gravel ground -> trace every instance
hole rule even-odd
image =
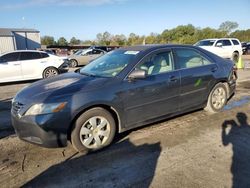
[[[11,99],[19,89],[30,83],[20,83],[11,85],[1,86],[0,101],[0,150],[0,183],[1,187],[122,187],[225,187],[250,187],[250,123],[249,119],[250,111],[250,81],[238,83],[237,93],[222,112],[215,114],[208,114],[201,110],[197,111],[131,131],[119,135],[111,146],[101,151],[86,155],[74,152],[70,144],[67,148],[51,149],[42,148],[19,140],[9,128],[10,122],[8,115]]]

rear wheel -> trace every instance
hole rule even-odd
[[[207,103],[207,107],[206,105],[205,110],[211,113],[215,113],[220,111],[225,105],[227,101],[227,91],[226,86],[222,83],[218,83],[212,90],[209,95]]]
[[[93,151],[98,150],[109,145],[112,142],[115,135],[116,129],[115,122],[113,116],[106,110],[102,108],[93,108],[83,113],[76,121],[72,130],[71,135],[71,141],[73,146],[77,151],[84,152]]]
[[[77,67],[78,66],[78,62],[76,60],[72,59],[71,61],[70,59],[70,66],[73,67]]]
[[[53,77],[59,74],[59,72],[56,68],[52,67],[49,67],[45,69],[43,73],[43,78],[46,78]]]

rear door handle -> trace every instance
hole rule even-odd
[[[211,67],[211,72],[216,72],[218,68],[217,67],[213,67],[212,69]]]
[[[170,82],[175,82],[179,79],[175,76],[170,76],[169,79]]]

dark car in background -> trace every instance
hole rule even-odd
[[[241,42],[242,47],[243,55],[247,55],[250,54],[250,43],[243,42],[242,44]]]
[[[91,151],[100,149],[110,144],[116,134],[137,127],[201,108],[213,113],[221,110],[235,91],[236,83],[234,76],[234,62],[222,58],[198,47],[181,45],[145,45],[118,49],[103,55],[78,71],[39,81],[20,91],[13,100],[11,113],[13,126],[20,139],[45,147],[53,147],[66,146],[69,139],[77,151]]]

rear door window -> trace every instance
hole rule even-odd
[[[42,58],[46,58],[50,56],[46,53],[40,53],[41,57]]]
[[[230,41],[231,40],[223,40],[222,45],[225,46],[231,46],[232,45]]]
[[[93,50],[92,53],[93,54],[97,55],[102,54],[103,54],[103,51],[99,50]]]
[[[41,58],[41,54],[38,52],[21,52],[20,60],[29,60],[40,59]]]
[[[14,53],[9,53],[2,56],[1,58],[1,62],[7,62],[18,61],[19,59],[19,57],[20,53],[18,52],[12,52]]]
[[[186,68],[190,68],[207,65],[211,64],[211,62],[204,57],[198,52],[196,50],[190,49],[181,48],[177,48],[173,51],[175,52],[175,57],[180,69]]]
[[[236,45],[240,45],[238,41],[236,40],[232,40],[233,44]]]

